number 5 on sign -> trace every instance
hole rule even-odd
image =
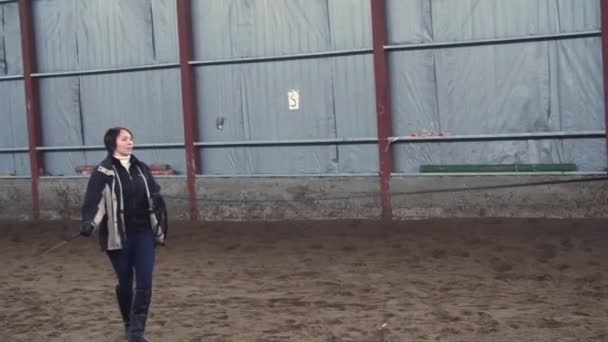
[[[299,110],[300,104],[299,92],[296,90],[291,89],[288,93],[289,110]]]

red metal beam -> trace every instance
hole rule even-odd
[[[198,130],[196,88],[193,66],[188,63],[194,56],[192,27],[191,4],[191,0],[177,0],[177,12],[178,36],[180,59],[181,88],[183,111],[183,118],[185,142],[187,174],[187,186],[189,198],[190,214],[190,219],[194,221],[198,220],[199,215],[196,191],[196,176],[200,169],[200,157],[197,148],[193,145],[198,139]]]
[[[380,187],[383,219],[392,220],[392,211],[389,185],[393,167],[392,148],[387,139],[392,135],[391,109],[390,104],[390,89],[388,71],[387,53],[384,47],[387,41],[387,32],[386,7],[385,0],[371,0],[371,8],[373,43],[373,56],[374,62],[375,84],[377,120],[379,144],[380,178]]]
[[[605,121],[607,156],[607,162],[608,160],[608,0],[600,0],[601,24],[602,45],[603,65],[604,99]],[[608,174],[608,167],[606,171]]]
[[[40,107],[38,85],[36,80],[31,75],[37,71],[37,60],[35,42],[32,4],[32,0],[19,0],[18,4],[20,23],[21,39],[21,43],[23,62],[24,86],[25,94],[29,149],[31,172],[32,212],[34,220],[38,220],[40,216],[39,179],[43,165],[41,153],[35,149],[41,145]]]

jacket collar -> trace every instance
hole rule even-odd
[[[114,160],[115,161],[119,163],[121,162],[119,161],[111,155],[108,154],[104,160],[102,161],[100,165],[108,169],[111,169],[114,164]],[[131,154],[131,159],[130,161],[132,165],[141,165],[141,163],[134,154]]]

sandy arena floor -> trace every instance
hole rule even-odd
[[[147,332],[153,341],[298,341],[309,342],[372,341],[608,341],[608,221],[593,220],[444,220],[399,222],[391,224],[355,221],[328,222],[172,224],[167,248],[158,250],[153,299]],[[115,278],[106,256],[100,252],[94,239],[79,239],[42,259],[36,259],[36,255],[77,231],[77,223],[28,224],[4,222],[0,243],[2,266],[0,273],[0,341],[121,341],[121,323],[113,292]]]

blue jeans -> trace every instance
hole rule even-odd
[[[127,241],[121,250],[109,251],[107,253],[116,274],[120,288],[128,291],[133,288],[133,277],[135,274],[136,289],[148,290],[152,288],[152,277],[155,260],[155,241],[151,229],[137,230],[132,230],[126,229]]]

